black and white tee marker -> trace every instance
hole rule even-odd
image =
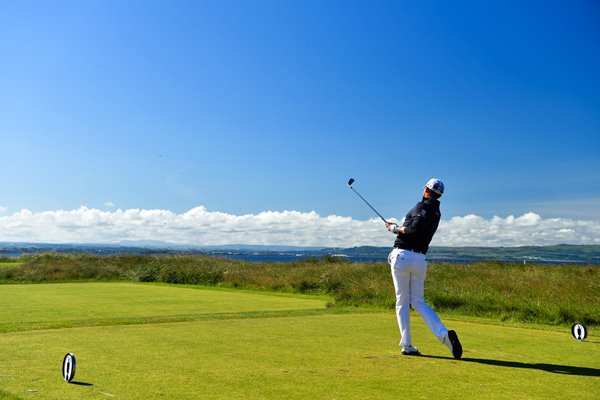
[[[76,368],[76,361],[74,353],[67,353],[63,359],[62,370],[64,380],[69,384],[75,376]]]
[[[571,332],[573,336],[576,340],[581,341],[587,338],[587,326],[581,323],[577,323],[572,326],[571,331]]]

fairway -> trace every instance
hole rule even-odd
[[[207,289],[197,286],[185,286],[179,287],[163,285],[126,283],[92,283],[75,283],[28,285],[2,285],[0,292],[0,332],[49,328],[94,325],[134,324],[154,322],[167,322],[191,320],[213,314],[268,312],[315,309],[322,309],[326,301],[304,296],[278,296],[259,293],[245,293],[241,291]]]
[[[464,360],[454,360],[417,317],[413,318],[415,343],[423,353],[423,357],[402,357],[399,352],[397,328],[393,312],[354,313],[325,308],[325,300],[303,296],[283,296],[242,292],[122,283],[91,283],[87,284],[13,285],[0,287],[0,316],[4,329],[0,335],[0,390],[22,399],[233,399],[384,399],[415,398],[548,399],[563,398],[594,399],[600,391],[600,341],[593,331],[584,343],[574,340],[568,331],[518,328],[448,320],[448,326],[458,331],[465,348]],[[67,351],[77,356],[77,372],[73,383],[67,385],[62,379],[60,366]]]

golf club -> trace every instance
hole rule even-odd
[[[350,178],[348,182],[348,184],[349,188],[355,192],[374,212],[387,224],[388,223],[382,215],[364,198],[352,187],[352,185],[355,181],[355,179],[351,178]]]

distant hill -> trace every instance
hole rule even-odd
[[[309,257],[318,258],[334,255],[340,257],[346,257],[353,262],[385,262],[390,249],[389,247],[364,246],[348,248],[335,248],[253,245],[239,245],[205,246],[183,245],[152,241],[137,242],[133,241],[116,244],[59,244],[37,243],[0,243],[0,257],[14,257],[26,254],[35,254],[51,252],[68,253],[76,253],[85,252],[102,255],[127,254],[208,254],[252,261],[290,261]],[[556,245],[554,246],[493,247],[431,247],[428,256],[429,261],[448,262],[499,261],[507,262],[566,263],[600,265],[600,245]]]
[[[544,246],[502,247],[459,247],[455,248],[447,247],[435,247],[431,255],[439,259],[448,258],[455,258],[459,256],[463,256],[471,259],[484,260],[505,260],[516,261],[521,260],[527,262],[558,262],[562,263],[569,262],[579,263],[600,264],[600,245],[564,245]]]
[[[460,262],[487,261],[528,262],[555,263],[571,263],[594,264],[600,265],[600,245],[564,245],[544,246],[500,247],[431,247],[427,256],[429,260],[436,261]],[[372,257],[377,256],[384,260],[391,249],[385,248],[364,246],[345,249],[325,249],[324,251],[344,254],[350,257]]]

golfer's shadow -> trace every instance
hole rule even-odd
[[[82,386],[93,386],[93,384],[85,382],[71,381],[70,384]]]
[[[503,367],[516,368],[535,369],[559,374],[598,377],[600,377],[600,369],[584,367],[539,363],[525,363],[513,361],[496,360],[476,358],[462,358],[461,362],[470,362]],[[442,359],[448,359],[448,357],[435,356],[427,355],[423,355],[422,357]]]

